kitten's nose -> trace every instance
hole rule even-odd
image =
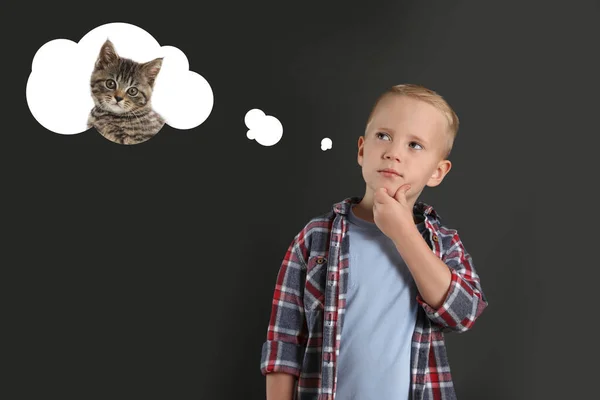
[[[118,102],[119,102],[124,98],[117,96],[115,96],[115,98],[118,104]]]

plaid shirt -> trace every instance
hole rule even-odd
[[[337,361],[345,312],[349,261],[348,214],[351,206],[361,200],[357,197],[352,197],[335,204],[329,213],[311,220],[296,236],[288,248],[277,277],[266,341],[262,346],[261,371],[263,375],[273,372],[284,372],[298,377],[294,398],[300,400],[334,400],[336,391],[337,379]],[[413,400],[445,400],[456,399],[444,339],[444,332],[465,332],[471,328],[488,303],[484,295],[470,255],[466,251],[456,231],[443,226],[439,216],[432,207],[422,202],[416,202],[413,211],[424,218],[427,231],[424,237],[432,250],[450,269],[452,274],[450,289],[441,307],[433,310],[417,293],[417,301],[420,306],[412,339],[411,364],[411,392]]]

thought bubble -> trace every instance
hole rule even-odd
[[[283,133],[283,129],[282,125],[278,119],[272,116],[266,116],[264,112],[259,109],[252,109],[245,114],[245,123],[248,128],[247,137],[251,140],[255,140],[260,144],[264,146],[271,146],[279,142]]]
[[[147,104],[164,119],[165,123],[174,128],[182,130],[197,127],[207,119],[213,108],[214,98],[211,86],[202,76],[190,70],[187,58],[181,50],[172,46],[161,46],[156,39],[147,32],[137,26],[125,23],[110,23],[98,27],[87,33],[78,43],[65,39],[52,40],[43,45],[36,53],[32,62],[32,69],[26,86],[26,97],[31,113],[40,124],[52,132],[67,135],[78,134],[88,130],[88,117],[95,104],[92,92],[91,78],[101,49],[108,39],[113,45],[119,57],[132,60],[137,63],[145,63],[162,57],[162,63],[154,82],[154,89],[147,93]],[[122,89],[126,91],[128,85],[139,85],[134,80],[122,84]],[[139,114],[132,113],[130,119],[135,121]],[[125,92],[129,94],[139,93],[135,91]],[[145,122],[138,119],[140,126]]]
[[[332,148],[332,140],[328,138],[324,138],[321,142],[321,148],[324,152],[325,151]]]

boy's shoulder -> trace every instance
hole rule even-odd
[[[302,230],[305,234],[310,232],[322,230],[325,227],[332,228],[333,222],[337,215],[347,216],[349,213],[352,206],[359,203],[362,199],[362,197],[355,196],[351,197],[348,197],[332,205],[329,210],[313,217],[305,224]],[[440,215],[432,205],[422,201],[415,202],[413,209],[413,213],[428,221],[437,228],[444,230],[452,230],[442,224],[442,219]]]
[[[303,242],[310,247],[310,244],[316,239],[320,239],[325,240],[329,235],[332,229],[336,214],[332,208],[328,211],[314,216],[307,221],[297,235],[295,240]]]
[[[339,215],[344,216],[348,215],[352,206],[360,202],[363,198],[355,196],[351,196],[344,199],[333,204],[329,210],[313,217],[307,222],[297,236],[297,239],[309,246],[324,241],[328,243],[331,232],[334,228],[334,224],[335,218]],[[439,212],[431,205],[423,201],[417,201],[413,208],[413,213],[422,219],[426,220],[436,236],[443,241],[449,241],[456,240],[457,230],[445,225]]]
[[[323,229],[332,230],[334,221],[337,215],[347,215],[352,205],[357,204],[362,198],[354,196],[355,197],[348,197],[333,204],[329,209],[329,210],[313,217],[307,222],[303,228],[303,233],[308,234],[315,232],[322,232]]]
[[[294,240],[297,245],[306,252],[312,250],[320,252],[327,248],[329,243],[331,233],[334,228],[334,221],[339,214],[347,214],[353,204],[359,202],[361,198],[357,197],[349,197],[333,204],[328,211],[319,214],[309,219],[297,234]]]
[[[457,245],[461,245],[462,243],[457,229],[453,228],[442,222],[442,218],[437,210],[435,210],[433,206],[421,201],[416,203],[414,207],[414,213],[424,216],[429,223],[432,232],[431,239],[435,242],[434,246],[442,253],[447,251]]]

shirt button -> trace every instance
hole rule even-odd
[[[438,242],[438,236],[436,235],[434,235],[432,239],[433,239],[434,242]]]

